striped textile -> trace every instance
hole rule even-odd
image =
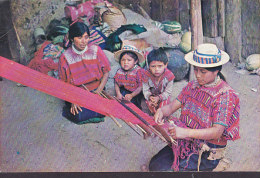
[[[115,100],[111,100],[103,98],[97,95],[83,89],[64,82],[56,79],[47,75],[34,70],[10,60],[0,56],[0,76],[12,81],[20,83],[24,85],[48,94],[69,102],[77,104],[83,107],[107,116],[111,115],[117,118],[122,119],[128,122],[135,124],[139,124],[142,122]],[[126,105],[135,111],[151,125],[156,125],[152,117],[149,116],[143,112],[132,103],[127,103]]]
[[[213,124],[219,124],[225,126],[225,128],[222,137],[219,139],[223,141],[228,140],[235,140],[240,138],[239,133],[239,112],[240,110],[239,99],[232,88],[225,82],[223,80],[218,86],[208,87],[200,86],[197,81],[192,81],[184,88],[177,98],[182,104],[182,109],[180,119],[187,126],[191,128],[199,129],[212,127]]]
[[[41,48],[34,53],[34,57],[27,66],[30,67],[30,68],[38,71],[42,73],[47,74],[51,71],[55,72],[56,73],[58,69],[58,64],[59,58],[64,51],[65,50],[61,47],[57,45],[53,45],[50,41],[46,41],[42,44]],[[53,75],[53,77],[57,78],[57,75]]]
[[[133,70],[129,71],[125,71],[121,68],[117,71],[114,77],[115,82],[117,83],[119,87],[123,87],[127,90],[132,92],[136,90],[138,87],[142,85],[142,81],[143,69],[140,67],[136,65]]]
[[[109,61],[108,60],[106,56],[99,46],[93,45],[89,45],[89,49],[84,53],[81,55],[76,54],[72,49],[72,48],[67,49],[63,54],[60,59],[59,64],[59,76],[61,80],[67,82],[76,86],[79,86],[83,84],[87,84],[93,82],[100,81],[103,76],[103,74],[110,71],[111,70]],[[90,89],[91,90],[95,89],[99,86],[95,84],[95,87]]]
[[[94,44],[98,45],[104,43],[105,43],[105,39],[106,37],[96,30],[95,29],[91,29],[93,30],[90,30],[90,34],[89,41],[90,44]]]
[[[222,51],[218,50],[218,54],[216,55],[202,54],[197,52],[197,51],[196,49],[193,56],[193,60],[198,63],[203,64],[212,64],[217,63],[221,61],[221,52]]]

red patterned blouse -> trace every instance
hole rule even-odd
[[[95,45],[90,45],[88,49],[85,53],[81,54],[76,54],[73,50],[72,48],[67,49],[63,54],[60,59],[59,64],[59,75],[60,79],[73,85],[78,86],[79,86],[85,83],[89,90],[91,90],[95,89],[99,86],[101,78],[103,77],[104,73],[108,72],[111,70],[109,61],[108,60],[106,56],[100,47]]]
[[[198,129],[207,128],[212,127],[213,124],[219,124],[225,126],[225,129],[221,138],[217,141],[212,140],[212,143],[224,145],[227,140],[235,140],[240,138],[239,133],[239,112],[240,110],[239,99],[237,95],[231,87],[225,82],[222,79],[220,85],[210,87],[200,86],[197,81],[189,82],[187,86],[183,88],[182,92],[181,92],[177,98],[182,104],[181,110],[182,108],[180,119],[185,125],[191,128]]]
[[[142,83],[143,69],[140,67],[136,65],[131,71],[125,71],[121,68],[117,71],[114,77],[115,81],[118,85],[119,87],[123,87],[127,90],[132,92],[136,90],[138,87],[142,85]]]

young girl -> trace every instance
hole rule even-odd
[[[175,77],[173,73],[169,70],[167,69],[168,59],[168,58],[165,52],[160,48],[159,49],[153,50],[148,54],[147,59],[149,67],[149,70],[145,71],[144,75],[143,86],[143,94],[145,98],[147,105],[149,109],[148,114],[153,115],[156,111],[156,110],[166,104],[170,103],[170,99],[173,88],[173,81]]]
[[[143,61],[144,59],[143,55],[142,54],[138,49],[133,46],[127,45],[125,45],[121,50],[116,52],[115,55],[115,59],[120,62],[118,63],[122,66],[121,67],[116,73],[114,77],[115,83],[115,89],[117,98],[121,100],[121,99],[125,99],[132,102],[134,104],[138,107],[141,108],[142,88],[142,77],[143,69],[139,66],[137,65],[139,61]]]

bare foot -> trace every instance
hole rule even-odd
[[[141,167],[141,171],[144,172],[149,172],[148,167],[146,165],[142,165]]]

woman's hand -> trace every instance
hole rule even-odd
[[[129,101],[131,101],[133,97],[132,94],[126,94],[124,98],[125,99]]]
[[[175,126],[169,128],[168,131],[170,135],[173,139],[183,139],[188,137],[188,129],[182,128],[175,125]]]
[[[164,116],[162,111],[160,107],[156,112],[154,116],[155,122],[159,125],[165,124],[164,123],[163,116]]]
[[[71,107],[70,112],[74,115],[79,113],[80,110],[82,113],[82,110],[80,106],[76,104],[71,104]]]
[[[122,94],[120,93],[117,94],[117,99],[122,100],[124,98]]]

